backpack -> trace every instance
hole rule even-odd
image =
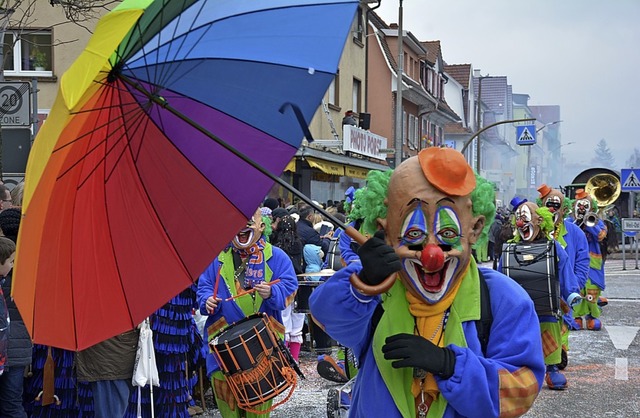
[[[339,245],[339,238],[331,238],[326,257],[326,268],[336,271],[340,270],[343,266],[341,255],[341,251]]]

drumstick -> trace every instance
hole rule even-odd
[[[213,292],[213,296],[214,300],[216,299],[219,282],[222,265],[223,264],[221,264],[218,270],[215,281]]]
[[[255,292],[255,288],[252,288],[246,291],[242,292],[241,292],[234,296],[225,299],[226,302],[230,301],[242,296]],[[269,282],[264,283],[268,285],[270,285],[269,286],[277,283],[281,280],[280,279],[276,279]]]

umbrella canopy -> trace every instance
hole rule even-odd
[[[299,147],[306,129],[336,71],[359,2],[327,0],[219,0],[215,1],[175,0],[126,0],[100,20],[85,51],[61,78],[59,92],[49,117],[36,138],[28,162],[14,279],[13,295],[34,342],[74,350],[87,347],[133,327],[183,289],[190,285],[247,221]]]

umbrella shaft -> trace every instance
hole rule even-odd
[[[182,120],[217,143],[272,180],[311,206],[332,222],[341,228],[353,239],[361,245],[368,239],[354,228],[345,224],[334,216],[329,213],[320,206],[315,204],[312,200],[294,187],[269,171],[218,137],[196,122],[174,108],[170,106],[168,102],[163,97],[150,93],[139,84],[124,75],[120,75],[120,78],[127,84],[131,86],[146,96],[153,102]]]

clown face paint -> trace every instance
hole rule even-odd
[[[265,228],[265,225],[262,221],[262,217],[259,208],[254,214],[252,218],[248,220],[246,227],[241,230],[234,238],[232,242],[233,246],[237,249],[246,249],[250,247],[260,239]]]
[[[543,206],[547,207],[552,214],[553,215],[554,225],[559,225],[559,223],[563,221],[565,209],[563,208],[564,196],[560,191],[554,189],[543,199]]]
[[[518,207],[515,213],[516,225],[516,230],[523,241],[533,241],[538,235],[540,231],[541,218],[535,211],[539,208],[535,203],[528,202]]]
[[[580,199],[575,201],[574,206],[574,216],[576,223],[581,224],[584,222],[585,215],[589,212],[591,212],[591,203],[590,199]]]
[[[472,213],[472,205],[469,196],[451,196],[440,191],[431,185],[422,172],[417,158],[411,158],[396,169],[390,180],[388,198],[388,213],[385,225],[387,239],[401,259],[402,267],[399,276],[409,291],[429,304],[437,303],[465,272],[471,258],[471,246],[475,241],[484,224],[484,217],[473,218]]]

